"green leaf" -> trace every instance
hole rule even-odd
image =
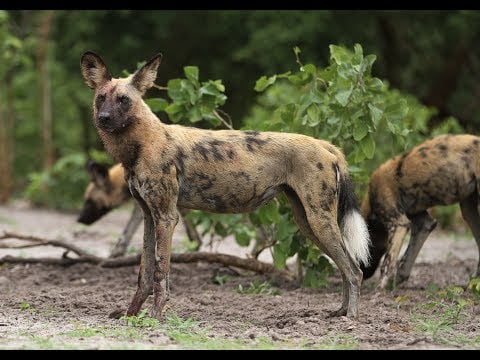
[[[187,100],[187,98],[182,90],[182,86],[181,85],[182,79],[173,79],[168,81],[167,86],[168,88],[167,92],[170,98],[176,102],[182,102]]]
[[[308,64],[302,67],[303,71],[304,71],[313,75],[314,76],[316,76],[316,72],[317,72],[315,65],[311,64]]]
[[[358,119],[358,120],[354,122],[353,133],[353,137],[355,141],[359,141],[361,140],[367,135],[368,131],[368,126],[365,121],[362,121],[362,119]]]
[[[184,67],[184,72],[187,79],[194,81],[198,81],[199,79],[199,71],[198,67],[194,66],[188,66]]]
[[[286,265],[287,255],[281,248],[279,244],[275,244],[273,248],[273,254],[274,264],[276,268],[281,270],[285,268]]]
[[[214,81],[210,80],[209,83],[214,85],[216,89],[220,92],[224,92],[225,91],[225,87],[222,83],[222,80],[216,80]]]
[[[327,123],[330,125],[336,125],[340,123],[342,119],[341,118],[341,117],[334,115],[332,115],[332,116],[328,118]]]
[[[350,62],[352,57],[351,53],[346,49],[342,47],[334,45],[329,46],[331,57],[338,65],[345,63]]]
[[[259,209],[259,215],[261,223],[265,225],[268,225],[272,223],[277,223],[281,221],[281,217],[278,211],[275,201],[270,201],[270,202],[266,204],[266,205]]]
[[[363,61],[363,72],[367,75],[369,75],[370,74],[373,63],[376,61],[376,55],[371,54],[367,56],[366,56]]]
[[[284,111],[281,111],[280,116],[283,121],[287,124],[293,122],[296,109],[297,106],[294,104],[287,104],[281,109]]]
[[[348,101],[353,89],[352,85],[349,89],[343,90],[344,89],[337,91],[336,95],[335,93],[335,98],[338,102],[338,103],[344,107],[347,105]]]
[[[200,121],[203,119],[202,113],[199,107],[196,106],[191,108],[188,114],[188,119],[193,123]]]
[[[367,79],[366,84],[367,87],[372,91],[379,91],[381,90],[383,86],[383,82],[380,79],[376,78],[370,78],[372,79]]]
[[[278,75],[274,75],[268,78],[266,76],[262,76],[261,78],[257,80],[254,89],[255,91],[260,92],[264,91],[266,88],[275,83],[277,76]]]
[[[319,115],[319,109],[318,105],[314,104],[311,104],[307,109],[307,113],[309,120],[308,122],[310,126],[316,126],[320,122]]]
[[[153,112],[157,112],[164,111],[165,109],[168,105],[168,103],[165,99],[161,98],[149,98],[151,99],[146,99],[145,102],[151,109]]]
[[[383,114],[383,111],[380,109],[370,104],[368,104],[368,109],[369,107],[371,117],[375,126],[377,125],[381,118]]]
[[[245,232],[239,232],[235,234],[235,236],[236,242],[241,246],[245,247],[249,245],[250,243],[250,236]]]
[[[298,86],[302,86],[306,84],[310,81],[311,81],[312,77],[311,73],[305,72],[298,72],[294,74],[289,76],[288,75],[288,80],[293,84]]]
[[[203,83],[203,85],[199,90],[200,97],[201,96],[205,94],[216,96],[220,95],[220,93],[218,89],[218,84],[217,84],[212,81],[205,83]]]
[[[295,54],[296,55],[298,56],[301,52],[300,48],[297,46],[296,45],[293,49],[293,50]]]
[[[363,62],[363,50],[361,45],[357,43],[357,44],[354,45],[354,54],[352,58],[352,63],[354,68],[359,72],[361,71],[361,66]]]
[[[360,146],[362,150],[362,151],[368,159],[374,158],[373,157],[375,150],[375,143],[371,133],[369,133],[368,136],[364,137],[360,142]]]
[[[326,82],[331,82],[334,78],[335,74],[337,70],[337,65],[335,64],[330,66],[329,66],[322,70],[318,73],[318,77],[322,79]]]
[[[351,63],[345,63],[340,65],[339,65],[337,69],[338,75],[344,79],[349,80],[350,80],[355,76],[355,72],[353,68]]]
[[[165,112],[170,116],[173,116],[178,114],[182,112],[184,108],[183,107],[182,105],[176,104],[170,104],[165,108]]]
[[[409,109],[407,103],[408,102],[404,99],[400,99],[400,100],[391,105],[390,105],[385,109],[385,113],[387,117],[390,121],[397,122],[403,121],[407,114]]]

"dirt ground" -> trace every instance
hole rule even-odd
[[[471,235],[447,234],[437,231],[428,239],[417,260],[409,282],[390,292],[374,291],[376,277],[364,283],[360,303],[360,316],[358,322],[345,318],[326,318],[327,313],[341,305],[341,279],[338,272],[331,277],[329,286],[322,289],[307,289],[291,283],[208,264],[173,264],[171,270],[171,298],[166,320],[162,323],[150,323],[147,317],[135,323],[108,317],[111,312],[126,307],[136,288],[137,266],[114,269],[103,269],[93,265],[81,264],[66,267],[39,265],[0,265],[0,349],[177,349],[181,348],[240,349],[296,348],[301,349],[480,349],[480,307],[468,291],[463,294],[454,293],[465,289],[477,263],[478,251]],[[23,203],[0,207],[0,230],[11,230],[52,238],[61,237],[97,255],[106,256],[129,217],[129,208],[124,208],[113,212],[91,227],[75,223],[75,215],[30,208]],[[20,250],[0,250],[0,257],[7,254],[26,256],[60,256],[63,250],[52,248],[35,248]],[[204,250],[217,251],[244,256],[249,249],[238,247],[231,239],[214,247],[205,246]],[[185,234],[179,225],[174,236],[174,251],[183,251]],[[265,280],[272,286],[263,288],[260,294],[240,293],[239,287],[258,289]],[[130,252],[141,246],[141,228],[136,234]],[[270,255],[266,251],[261,258],[268,261]],[[149,298],[146,308],[152,303]]]

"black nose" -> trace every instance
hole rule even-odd
[[[100,122],[108,122],[110,119],[110,114],[105,112],[101,112],[98,117]]]

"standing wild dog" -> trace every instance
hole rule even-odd
[[[358,304],[362,275],[359,264],[368,264],[369,237],[366,225],[356,205],[356,198],[344,156],[341,151],[328,142],[297,134],[230,130],[206,130],[162,123],[141,98],[155,82],[161,55],[157,55],[132,75],[126,78],[112,78],[101,58],[92,52],[85,52],[81,59],[81,71],[87,85],[94,90],[94,123],[107,150],[115,160],[121,162],[126,170],[126,177],[132,194],[144,212],[144,243],[137,290],[127,311],[128,315],[136,315],[152,290],[154,295],[153,316],[160,317],[165,304],[169,297],[169,266],[172,234],[178,220],[176,206],[213,212],[230,213],[250,212],[264,204],[280,192],[285,192],[290,201],[296,221],[302,231],[336,263],[341,272],[343,280],[343,299],[341,308],[331,315],[358,317]],[[343,227],[344,239],[341,235],[339,225]]]
[[[386,254],[381,266],[380,288],[385,288],[391,279],[399,283],[408,279],[414,262],[424,242],[437,223],[426,211],[435,205],[446,205],[459,202],[463,218],[471,229],[480,251],[480,218],[479,214],[480,166],[480,138],[472,135],[440,135],[417,146],[410,151],[387,161],[374,171],[370,179],[369,187],[362,203],[362,212],[367,222],[372,240],[371,247],[372,258],[370,265],[362,267],[365,279],[371,277],[379,264],[381,257]],[[398,264],[398,258],[403,240],[408,230],[411,230],[411,237],[407,250]],[[480,276],[480,262],[475,275]]]
[[[122,164],[116,164],[109,169],[102,165],[90,160],[87,165],[87,170],[90,176],[91,180],[84,194],[85,201],[77,221],[84,224],[89,225],[95,222],[111,210],[122,205],[131,199],[131,195],[125,177],[125,172]],[[110,257],[116,257],[123,256],[126,252],[128,246],[135,232],[139,226],[143,218],[142,212],[136,201],[130,217],[130,218],[120,237],[111,252]],[[185,218],[188,211],[184,209],[179,209],[187,234],[190,240],[196,242],[198,248],[201,244],[201,238],[191,221]]]

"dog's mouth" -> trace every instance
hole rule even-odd
[[[110,133],[120,133],[128,129],[133,122],[133,119],[134,118],[130,117],[125,119],[125,120],[118,123],[105,123],[97,122],[97,127],[103,131]]]

